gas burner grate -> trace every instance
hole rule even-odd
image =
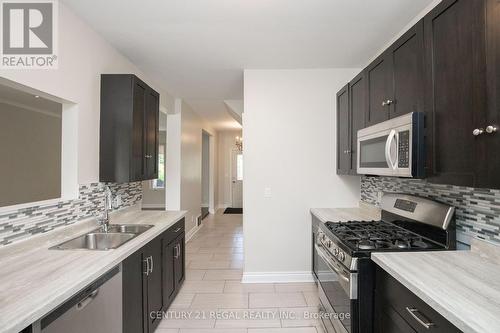
[[[443,247],[442,246],[394,224],[383,221],[349,221],[339,223],[327,222],[326,226],[337,238],[348,245],[353,251],[382,250],[438,249]]]

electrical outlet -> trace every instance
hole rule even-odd
[[[272,196],[272,192],[271,188],[267,187],[264,190],[264,197],[267,198],[271,198]]]

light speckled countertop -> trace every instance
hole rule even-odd
[[[500,333],[500,264],[497,258],[474,250],[472,251],[407,252],[379,253],[372,253],[372,260],[457,327],[464,332],[491,333]]]
[[[347,208],[314,208],[310,210],[312,215],[318,218],[321,222],[325,223],[330,221],[333,222],[360,221],[380,220],[380,209],[374,206],[361,202],[360,201],[359,207]]]
[[[116,265],[185,216],[185,212],[141,211],[138,206],[112,214],[110,223],[131,224],[150,224],[155,226],[115,250],[101,251],[75,250],[49,250],[48,248],[97,228],[97,222],[93,220],[83,221],[70,226],[54,230],[50,232],[35,236],[27,240],[0,248],[0,333],[16,333],[43,317],[77,292]]]

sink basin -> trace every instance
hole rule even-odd
[[[153,225],[148,225],[128,224],[110,224],[108,228],[108,232],[113,233],[127,233],[140,234],[144,232],[153,227]]]
[[[80,249],[93,250],[105,250],[114,249],[122,245],[137,236],[137,234],[129,233],[121,233],[111,232],[105,233],[95,232],[91,232],[60,244],[51,248],[51,249],[70,250]]]

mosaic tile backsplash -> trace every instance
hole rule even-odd
[[[470,244],[470,237],[478,237],[496,243],[500,243],[500,190],[484,189],[445,185],[431,184],[424,180],[386,177],[375,177],[363,176],[361,180],[361,200],[375,205],[379,205],[378,194],[380,191],[385,192],[395,192],[411,194],[426,197],[436,201],[451,205],[456,207],[457,240],[466,244]]]
[[[69,225],[88,218],[101,215],[104,208],[104,192],[105,186],[109,186],[114,197],[113,208],[115,210],[134,205],[142,200],[142,186],[140,181],[133,183],[124,183],[120,184],[114,183],[94,183],[86,185],[80,185],[78,199],[58,202],[53,204],[34,206],[4,213],[0,213],[0,246],[9,244],[29,237],[35,234],[46,232],[61,226]],[[119,197],[121,198],[121,203],[115,200]]]

